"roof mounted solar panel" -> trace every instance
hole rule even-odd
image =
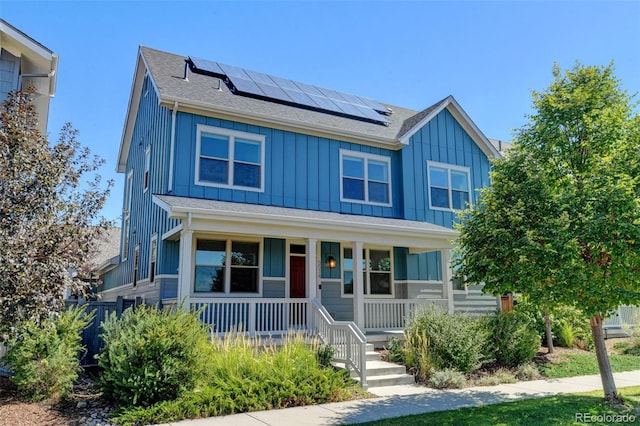
[[[354,95],[282,78],[229,65],[189,56],[188,63],[193,72],[224,78],[234,93],[256,98],[347,117],[388,125],[387,117],[392,111],[376,101]]]

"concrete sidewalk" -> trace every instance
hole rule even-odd
[[[370,388],[369,391],[378,397],[368,399],[248,413],[170,423],[160,426],[215,426],[219,425],[232,426],[310,426],[351,424],[436,411],[451,410],[457,408],[492,404],[522,399],[549,396],[559,394],[591,391],[602,389],[600,375],[592,375],[558,379],[551,379],[481,387],[475,387],[456,390],[438,390],[415,385],[410,385]],[[640,386],[640,370],[613,374],[617,387]]]

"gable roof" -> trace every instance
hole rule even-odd
[[[462,126],[490,157],[499,155],[497,151],[464,112],[451,96],[422,111],[418,111],[382,103],[394,112],[384,118],[388,120],[387,126],[332,114],[235,94],[220,78],[191,72],[186,65],[188,57],[140,46],[120,150],[117,170],[123,173],[126,167],[126,155],[131,140],[143,79],[147,72],[161,105],[173,110],[185,111],[275,128],[297,131],[329,138],[335,138],[393,149],[398,149],[407,144],[410,136],[435,115],[431,113],[449,106],[457,120],[469,121]]]

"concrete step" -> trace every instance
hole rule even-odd
[[[367,351],[366,354],[366,360],[369,361],[379,361],[381,360],[381,356],[380,353],[373,351]]]
[[[367,376],[367,384],[369,388],[374,387],[391,386],[411,384],[415,384],[415,380],[413,376],[405,374],[387,374],[389,375],[373,376]]]
[[[406,369],[404,366],[391,363],[383,361],[367,361],[366,365],[367,377],[371,377],[388,375],[393,374],[406,374]]]

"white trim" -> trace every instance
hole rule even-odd
[[[144,160],[143,183],[143,194],[147,192],[150,186],[151,175],[150,171],[151,163],[151,144],[148,144],[145,150]],[[148,163],[146,162],[148,157]]]
[[[451,183],[451,171],[463,172],[466,173],[469,199],[468,203],[473,204],[471,182],[471,175],[469,167],[450,164],[427,160],[427,196],[429,204],[428,205],[429,209],[433,210],[453,212],[459,211],[463,209],[454,209],[453,204],[452,193],[453,189]],[[443,169],[447,171],[447,185],[448,202],[449,208],[445,208],[432,205],[431,192],[430,171],[431,167]],[[434,186],[437,188],[444,189],[440,187]]]
[[[392,207],[392,183],[391,158],[387,156],[383,156],[379,155],[344,149],[339,149],[339,155],[340,161],[339,165],[340,181],[340,201],[345,202],[362,204],[388,207]],[[344,197],[343,170],[343,163],[344,157],[349,157],[361,159],[363,160],[364,174],[364,200],[352,199]],[[369,201],[368,186],[369,181],[368,174],[368,161],[371,160],[381,162],[387,164],[387,173],[388,199],[388,203]]]
[[[171,128],[170,144],[169,165],[168,188],[168,193],[173,192],[173,185],[174,163],[175,141],[175,137],[176,117],[178,108],[178,104],[177,100],[174,104],[172,111]]]
[[[196,185],[217,187],[257,192],[264,192],[265,182],[265,163],[266,139],[265,135],[245,132],[210,126],[201,124],[197,124],[196,141],[195,166],[195,177],[194,184]],[[227,137],[229,146],[227,183],[225,184],[206,181],[200,179],[201,138],[202,133],[207,133]],[[260,187],[250,187],[234,185],[234,171],[235,155],[234,151],[236,138],[249,140],[260,144]]]
[[[442,111],[446,108],[454,117],[485,155],[490,158],[498,158],[502,156],[500,153],[470,118],[453,96],[449,96],[441,102],[441,104],[416,124],[399,139],[402,145],[408,145],[411,137]]]
[[[166,232],[162,234],[162,240],[179,240],[180,234],[180,232],[183,228],[183,223],[181,223]]]
[[[158,251],[158,237],[157,233],[154,233],[151,238],[149,248],[149,256],[148,261],[149,259],[148,279],[152,286],[156,286],[156,280],[157,276],[155,273],[157,269]],[[152,268],[152,259],[153,247],[155,241],[155,258],[153,262],[153,271]],[[154,279],[155,280],[151,281],[152,271]]]
[[[126,182],[124,202],[122,218],[122,234],[120,252],[121,263],[124,263],[128,258],[128,253],[131,242],[130,238],[131,230],[131,216],[130,211],[132,202],[133,182],[133,177],[134,169],[132,168],[127,175]],[[126,243],[126,249],[125,246],[125,241]]]

